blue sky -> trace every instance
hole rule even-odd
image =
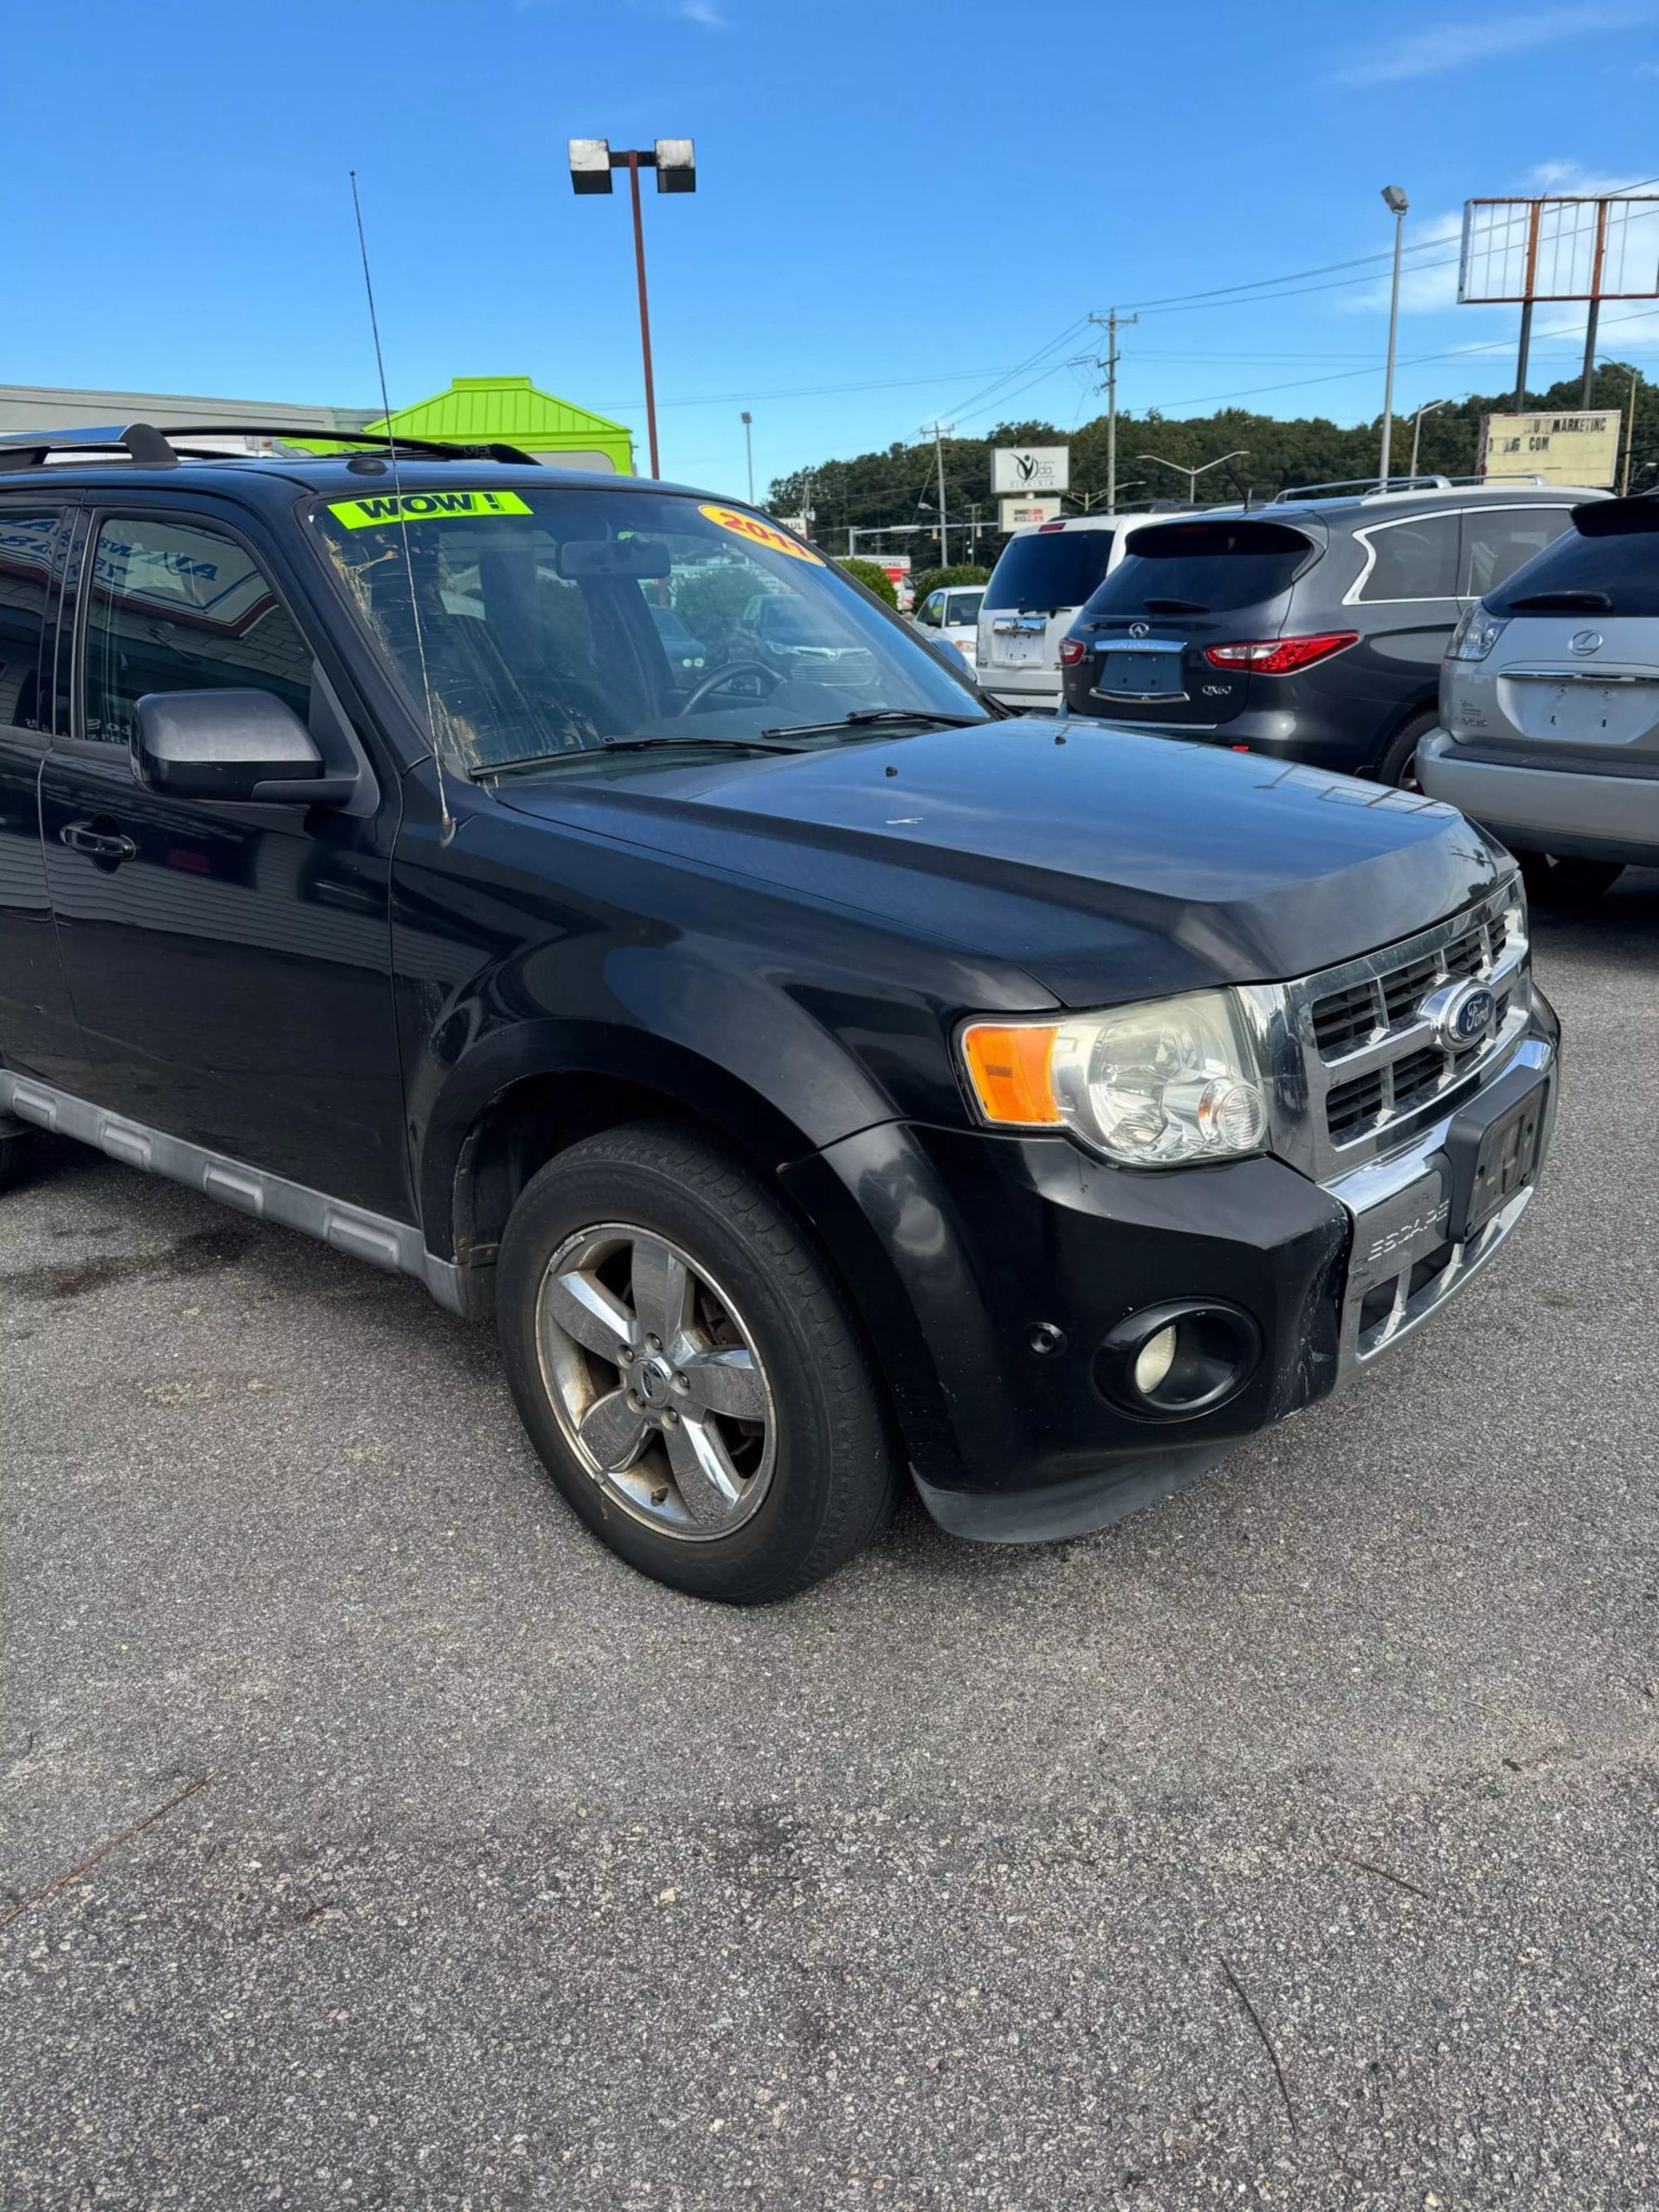
[[[1002,418],[1045,415],[1064,426],[1098,410],[1088,313],[1313,270],[1272,296],[1147,307],[1123,341],[1122,404],[1178,414],[1224,403],[1358,422],[1380,410],[1390,222],[1377,191],[1397,180],[1412,194],[1399,404],[1501,386],[1511,374],[1515,310],[1455,305],[1455,218],[1466,196],[1626,184],[1659,175],[1659,4],[1345,5],[1194,0],[1158,9],[1103,0],[954,0],[945,7],[863,0],[5,0],[0,58],[33,152],[9,163],[0,380],[374,404],[376,393],[346,177],[355,165],[364,198],[394,405],[465,374],[521,374],[643,429],[626,198],[576,199],[565,166],[568,136],[696,138],[698,193],[647,201],[665,473],[741,492],[744,405],[754,411],[757,485],[804,462],[908,438],[935,415],[976,434]],[[1659,309],[1605,308],[1603,345],[1659,373]],[[1583,311],[1540,312],[1534,381],[1570,372]]]

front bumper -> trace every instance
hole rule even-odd
[[[1417,754],[1419,780],[1428,795],[1453,805],[1516,849],[1659,865],[1659,778],[1626,776],[1562,765],[1516,764],[1479,758],[1478,749],[1455,741],[1448,732],[1438,728],[1423,739]]]
[[[848,1218],[881,1248],[850,1267],[860,1305],[887,1376],[919,1489],[933,1516],[951,1533],[996,1542],[1052,1540],[1100,1528],[1199,1479],[1237,1442],[1321,1399],[1435,1313],[1496,1252],[1525,1211],[1530,1184],[1475,1239],[1445,1249],[1441,1176],[1451,1126],[1481,1099],[1480,1091],[1407,1146],[1325,1188],[1271,1157],[1164,1175],[1122,1171],[1058,1138],[1023,1139],[896,1124],[871,1128],[785,1170],[785,1181],[848,1259]],[[1221,1302],[1248,1315],[1260,1335],[1260,1356],[1241,1388],[1217,1408],[1182,1420],[1127,1413],[1102,1388],[1101,1344],[1115,1325],[1150,1307],[1194,1297]],[[1553,1013],[1535,988],[1533,1024],[1510,1066],[1553,1069],[1558,1031]]]

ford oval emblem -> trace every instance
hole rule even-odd
[[[1588,656],[1600,650],[1604,641],[1602,635],[1593,629],[1585,629],[1573,635],[1570,641],[1570,649],[1575,655]]]
[[[1131,638],[1144,639],[1150,635],[1151,626],[1147,622],[1139,620],[1129,623],[1127,634]]]
[[[1424,1001],[1419,1012],[1430,1023],[1444,1049],[1464,1051],[1484,1042],[1491,1034],[1497,1022],[1498,1002],[1494,993],[1482,982],[1467,981],[1442,987]]]

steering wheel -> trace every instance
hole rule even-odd
[[[678,716],[682,718],[698,710],[703,703],[738,675],[757,674],[767,679],[769,688],[767,697],[784,681],[783,677],[767,664],[750,659],[731,662],[711,672],[695,685],[678,708]]]

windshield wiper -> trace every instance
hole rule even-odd
[[[769,732],[756,737],[724,736],[713,732],[688,732],[683,735],[653,735],[605,738],[598,745],[571,747],[557,752],[523,756],[482,764],[475,773],[476,780],[521,769],[546,768],[582,759],[591,759],[602,753],[694,745],[711,745],[769,753],[799,753],[806,748],[773,741],[777,733]]]
[[[858,708],[836,720],[770,728],[762,733],[768,739],[830,733],[849,727],[857,728],[903,723],[943,727],[973,727],[993,718],[983,714],[970,715],[896,708]]]
[[[1546,590],[1512,599],[1510,603],[1510,611],[1612,611],[1613,602],[1607,592],[1595,590],[1563,588],[1557,590]]]

